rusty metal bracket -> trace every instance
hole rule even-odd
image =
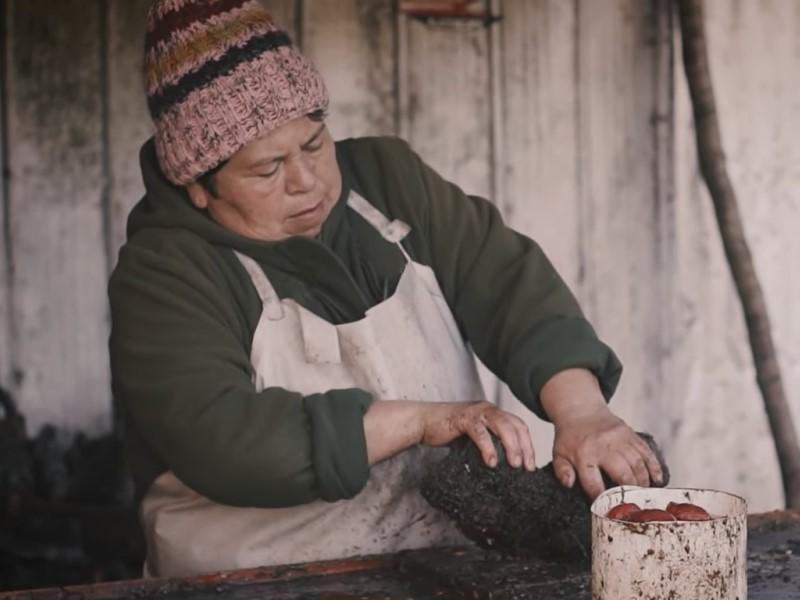
[[[502,17],[493,13],[490,0],[400,0],[398,9],[400,13],[419,20],[442,19],[479,20],[488,26],[502,19]]]

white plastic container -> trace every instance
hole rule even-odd
[[[668,488],[664,489],[623,486],[610,489],[599,496],[592,505],[592,600],[662,600],[666,599],[743,600],[747,598],[746,547],[747,539],[747,502],[739,496],[712,490]],[[606,518],[608,510],[623,502],[634,502],[644,509],[664,509],[669,502],[692,503],[703,507],[712,517],[711,521],[630,523]]]

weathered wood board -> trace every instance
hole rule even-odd
[[[325,79],[332,101],[329,118],[330,129],[336,139],[368,135],[390,135],[396,133],[396,98],[394,68],[395,62],[394,3],[390,0],[317,0],[303,3],[303,50],[316,64]]]
[[[401,33],[399,65],[401,118],[400,131],[422,157],[444,176],[458,183],[468,193],[490,198],[492,175],[490,132],[492,114],[488,51],[488,31],[481,21],[431,20],[426,22],[401,16],[399,29]]]
[[[11,302],[15,326],[14,361],[19,371],[19,383],[12,387],[33,431],[46,421],[70,428],[94,431],[107,427],[110,417],[109,375],[107,354],[106,247],[104,230],[103,115],[103,75],[101,71],[101,23],[99,3],[71,0],[55,3],[42,0],[8,1],[10,14],[7,22],[8,78],[6,87],[9,185],[10,230],[15,276]]]
[[[504,70],[501,95],[503,140],[505,145],[505,164],[499,168],[505,181],[505,197],[501,205],[506,219],[513,227],[535,239],[544,249],[567,284],[576,291],[581,275],[581,264],[577,259],[580,220],[579,203],[578,105],[576,73],[577,47],[577,24],[574,4],[551,0],[543,2],[529,2],[525,0],[507,0],[503,4],[503,23],[501,61]]]
[[[654,186],[656,152],[653,125],[656,108],[661,103],[655,96],[654,66],[653,3],[621,0],[611,3],[578,3],[578,26],[580,41],[578,56],[578,141],[581,153],[580,182],[580,259],[583,264],[583,277],[579,283],[578,294],[586,313],[603,339],[612,346],[627,368],[614,401],[616,410],[638,427],[649,430],[659,439],[663,438],[660,429],[661,396],[659,392],[661,270],[658,265],[657,250],[660,243],[657,221],[660,201]]]
[[[118,250],[125,241],[125,227],[128,213],[144,192],[138,157],[140,147],[152,134],[153,129],[147,108],[141,74],[146,26],[146,13],[151,0],[127,0],[123,2],[107,2],[106,56],[107,80],[108,123],[109,213],[109,266],[116,264]]]
[[[10,389],[12,381],[12,335],[11,331],[13,324],[11,306],[11,287],[12,283],[11,262],[10,225],[8,221],[8,199],[6,193],[6,149],[5,144],[0,144],[0,386]],[[6,140],[5,121],[6,85],[6,51],[4,43],[0,47],[0,140]],[[5,2],[0,8],[3,24],[7,21],[9,7]]]

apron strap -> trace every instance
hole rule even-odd
[[[405,249],[400,242],[410,233],[411,227],[404,222],[396,219],[391,221],[367,200],[356,192],[351,189],[347,202],[348,206],[363,218],[378,231],[379,234],[389,243],[396,244],[403,254],[407,262],[411,263],[412,261]]]
[[[234,250],[234,253],[247,272],[251,279],[262,302],[264,311],[268,319],[273,321],[282,319],[284,315],[280,299],[278,295],[260,265],[252,258]]]

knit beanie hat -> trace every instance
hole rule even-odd
[[[144,73],[149,110],[156,126],[155,145],[161,169],[169,180],[178,185],[186,185],[229,158],[245,145],[293,119],[327,107],[328,97],[324,82],[316,69],[293,45],[287,33],[278,28],[258,0],[154,0],[149,10],[145,48]]]

